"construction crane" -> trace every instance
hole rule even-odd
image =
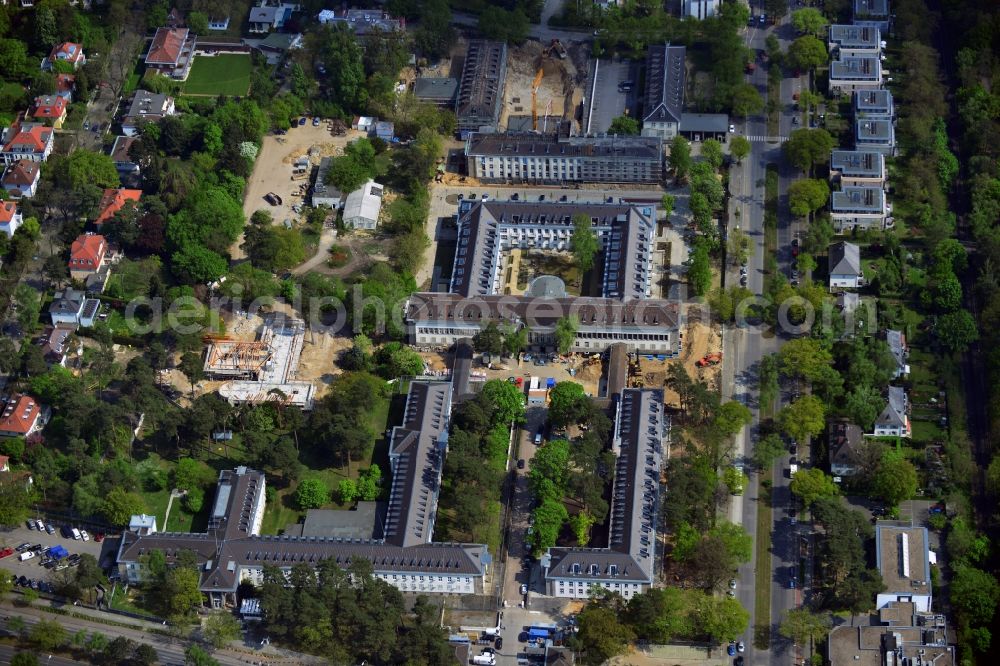
[[[532,122],[533,130],[538,130],[537,97],[537,93],[544,75],[543,68],[540,63],[532,85]]]

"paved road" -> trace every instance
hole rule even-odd
[[[585,28],[580,29],[552,28],[544,24],[531,25],[529,29],[529,37],[547,43],[554,39],[558,39],[564,42],[583,41],[592,38],[592,31]],[[477,27],[479,23],[479,17],[474,15],[452,12],[452,23],[464,27]],[[557,0],[547,0],[546,4],[554,2],[558,4]]]
[[[36,653],[40,664],[47,666],[75,666],[79,664],[89,664],[89,662],[76,661],[66,657],[56,655],[52,655],[46,652]],[[27,652],[31,650],[18,649],[8,645],[0,644],[0,663],[11,663],[12,657],[20,652]]]

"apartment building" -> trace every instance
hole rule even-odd
[[[668,44],[652,45],[648,48],[646,59],[646,79],[644,95],[642,137],[657,137],[662,141],[671,141],[679,132],[683,113],[686,72],[685,66],[686,50],[684,46],[676,46]]]
[[[466,142],[465,151],[468,175],[487,183],[559,184],[569,182],[655,183],[663,180],[663,143],[654,137],[590,136],[582,137],[530,134],[487,134],[473,133]]]
[[[507,67],[507,43],[483,40],[473,40],[469,43],[460,79],[455,108],[460,136],[464,139],[471,132],[498,132],[503,99],[503,93]]]
[[[847,56],[880,56],[886,44],[883,40],[881,31],[876,27],[840,24],[829,26],[828,49],[832,55]]]
[[[895,140],[893,122],[886,119],[869,119],[865,118],[855,120],[855,146],[856,150],[879,152],[887,156],[893,156],[895,149]]]
[[[881,187],[885,185],[887,175],[884,154],[874,151],[848,150],[835,150],[831,152],[830,169],[830,179],[832,183],[845,187],[855,186],[864,187]]]
[[[650,588],[655,578],[656,536],[658,508],[660,499],[660,475],[669,428],[669,421],[663,405],[663,392],[658,389],[630,389],[622,390],[615,414],[613,449],[617,455],[614,485],[610,505],[609,546],[605,548],[551,548],[540,558],[547,595],[562,598],[588,599],[596,588],[603,588],[620,594],[627,599]]]
[[[892,120],[895,114],[892,94],[888,89],[855,91],[853,98],[853,107],[855,119],[865,119]]]
[[[888,34],[890,26],[891,16],[889,10],[889,0],[854,0],[853,7],[853,21],[854,25],[878,28],[883,35]]]
[[[843,233],[857,229],[883,229],[892,225],[891,220],[888,216],[890,209],[884,189],[880,186],[847,186],[831,194],[831,222],[836,233]]]
[[[827,646],[827,662],[832,666],[954,666],[958,663],[955,650],[953,632],[948,628],[944,615],[919,611],[915,603],[907,601],[893,601],[878,610],[873,624],[863,617],[860,625],[854,622],[833,628],[828,635]]]
[[[829,90],[833,93],[851,93],[858,90],[875,89],[881,87],[883,78],[881,62],[878,56],[842,56],[838,60],[831,61],[829,71]]]
[[[886,588],[877,595],[876,608],[881,609],[895,602],[912,603],[917,611],[925,613],[930,612],[932,604],[932,589],[930,573],[931,554],[927,527],[913,527],[909,522],[878,521],[875,528],[876,564]]]

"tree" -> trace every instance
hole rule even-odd
[[[338,501],[342,504],[352,504],[359,496],[357,482],[352,479],[343,479],[338,483],[337,491]]]
[[[796,167],[802,171],[811,172],[814,165],[827,162],[831,152],[836,144],[834,138],[823,128],[818,129],[800,129],[792,131],[788,139],[783,145],[783,150],[787,159]]]
[[[205,620],[203,627],[203,634],[215,648],[219,649],[240,637],[241,629],[239,620],[230,612],[222,610],[211,613]]]
[[[833,357],[831,353],[819,340],[810,338],[795,338],[782,346],[778,356],[781,373],[789,377],[798,377],[812,383],[822,376],[824,371],[833,364]]]
[[[476,351],[489,353],[495,355],[500,354],[503,349],[503,336],[499,328],[495,322],[489,322],[486,327],[482,329],[473,336],[473,346]]]
[[[573,216],[574,231],[570,241],[570,249],[580,270],[584,273],[592,268],[599,246],[598,238],[593,230],[590,216],[579,214]]]
[[[800,69],[811,70],[824,64],[828,61],[828,54],[825,44],[815,36],[806,35],[796,39],[788,48],[788,57],[791,65]]]
[[[746,263],[750,256],[752,248],[752,240],[748,234],[741,229],[737,228],[730,229],[727,239],[727,254],[732,263],[742,265]]]
[[[136,647],[133,659],[141,666],[152,666],[159,662],[159,657],[155,649],[150,644],[142,643]]]
[[[572,646],[580,652],[585,663],[595,665],[602,664],[612,657],[624,653],[628,645],[635,637],[631,628],[619,621],[618,613],[609,608],[590,602],[578,615],[578,632],[572,639]]]
[[[754,446],[753,457],[753,461],[756,467],[761,470],[766,470],[770,468],[778,458],[786,453],[786,448],[784,443],[779,435],[774,432],[758,439]]]
[[[720,143],[714,139],[707,139],[702,143],[701,150],[701,154],[708,164],[710,164],[714,170],[718,170],[722,166],[724,159],[723,149]]]
[[[750,154],[752,147],[749,140],[742,136],[735,136],[730,139],[730,154],[736,159],[738,163],[742,163],[742,160]]]
[[[419,27],[414,36],[414,42],[420,51],[429,58],[435,59],[448,52],[455,40],[455,32],[451,25],[451,9],[446,0],[426,0],[421,9]]]
[[[688,270],[688,281],[695,295],[699,297],[704,296],[708,291],[711,285],[712,275],[711,264],[707,247],[707,243],[699,242],[695,246],[690,258],[691,263]]]
[[[992,621],[1000,595],[1000,585],[994,576],[987,572],[968,565],[960,565],[957,569],[950,588],[951,603],[963,621],[969,625],[986,625]]]
[[[734,115],[746,117],[760,113],[764,108],[764,101],[758,90],[753,84],[745,83],[735,87],[732,96],[731,108]]]
[[[423,229],[417,229],[396,237],[391,243],[389,255],[394,266],[404,274],[414,274],[424,262],[424,253],[430,244],[430,240]]]
[[[17,652],[11,659],[10,666],[39,666],[38,656],[32,652]]]
[[[904,500],[913,497],[917,491],[918,481],[916,469],[909,461],[897,454],[887,452],[882,462],[876,470],[872,480],[872,493],[894,507]]]
[[[579,423],[590,413],[590,401],[580,384],[570,381],[557,382],[549,394],[550,401],[548,415],[551,423],[556,429]]]
[[[575,342],[579,326],[579,319],[574,315],[569,315],[559,319],[556,323],[554,334],[557,348],[560,354],[564,354],[569,353]]]
[[[807,507],[820,499],[837,495],[840,490],[831,477],[818,468],[799,469],[793,476],[790,486],[792,493],[800,497]]]
[[[661,200],[661,206],[664,212],[664,216],[668,221],[673,212],[675,207],[675,196],[668,194],[664,194]]]
[[[640,134],[640,125],[638,120],[630,116],[619,116],[614,118],[608,130],[608,134],[617,135],[636,135]]]
[[[196,644],[191,644],[185,651],[185,666],[219,666],[219,662],[213,658],[202,648]]]
[[[803,441],[809,437],[814,436],[822,432],[825,426],[825,406],[819,398],[812,394],[803,396],[789,404],[780,411],[777,418],[779,426],[784,433],[796,441]]]
[[[826,205],[830,195],[829,187],[826,180],[820,179],[802,179],[791,183],[788,188],[789,207],[792,213],[799,217],[804,217]]]
[[[29,638],[32,643],[41,649],[47,651],[52,651],[66,643],[68,638],[67,633],[62,624],[55,620],[39,620],[31,629],[29,633]]]
[[[191,387],[192,397],[194,394],[194,386],[204,378],[204,369],[201,357],[197,352],[187,352],[181,356],[179,367],[181,371],[188,380]]]
[[[529,330],[527,325],[516,326],[512,325],[505,325],[503,332],[504,337],[503,342],[503,351],[512,356],[517,356],[521,351],[527,347]]]
[[[822,12],[816,8],[808,7],[794,11],[791,18],[792,24],[799,33],[811,35],[818,37],[823,33],[828,23]]]
[[[710,595],[702,595],[696,602],[695,616],[697,624],[706,637],[714,641],[721,642],[732,641],[745,632],[749,624],[749,613],[737,599],[728,597],[717,597]]]
[[[686,139],[679,135],[671,141],[668,160],[669,166],[674,173],[675,179],[678,183],[683,183],[687,178],[691,166],[690,145]]]
[[[979,339],[979,335],[975,320],[967,310],[959,310],[954,312],[950,312],[938,317],[935,329],[939,340],[946,350],[952,353],[962,353],[974,342]]]
[[[30,335],[37,329],[41,308],[41,294],[25,282],[20,282],[17,286],[14,292],[14,301],[17,307],[17,316],[18,322],[25,333]]]
[[[829,613],[819,613],[806,608],[789,609],[780,625],[779,630],[782,635],[792,640],[795,644],[802,645],[809,644],[826,636],[832,626],[832,621]]]
[[[558,537],[569,517],[566,508],[561,499],[545,498],[533,512],[534,521],[533,548],[535,553],[540,553],[554,546]]]
[[[167,617],[182,621],[189,617],[202,603],[198,571],[194,567],[176,566],[167,570],[158,589],[160,602]]]
[[[304,479],[299,485],[295,492],[295,500],[300,509],[309,509],[318,508],[325,504],[329,501],[330,493],[329,489],[322,480],[313,478],[314,479]]]
[[[484,383],[480,396],[494,409],[494,419],[496,423],[508,424],[512,422],[517,423],[523,422],[525,413],[525,394],[512,383],[499,379],[494,379]]]
[[[736,434],[752,421],[752,413],[746,406],[739,402],[735,401],[729,401],[721,405],[715,415],[713,425],[718,432],[725,437],[732,436]]]
[[[103,503],[101,511],[104,516],[112,525],[119,526],[128,525],[131,516],[144,513],[147,507],[141,495],[126,491],[120,487],[114,487],[107,494]]]

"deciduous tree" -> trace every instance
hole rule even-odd
[[[831,497],[838,494],[839,490],[833,479],[818,468],[799,469],[793,476],[790,486],[792,492],[801,498],[807,507],[819,500],[826,497]]]

